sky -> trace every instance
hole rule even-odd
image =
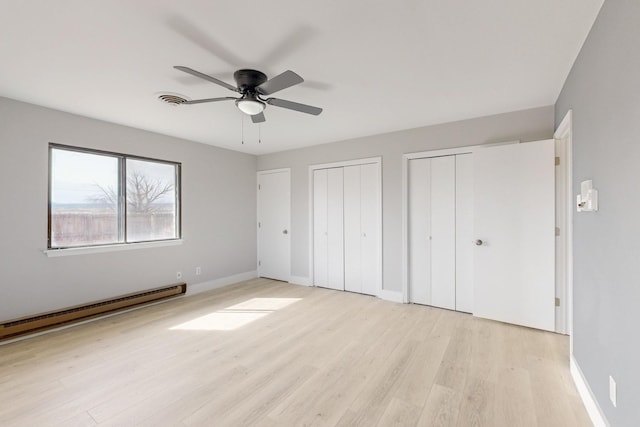
[[[99,187],[117,189],[118,181],[118,158],[109,156],[58,149],[52,149],[52,166],[53,176],[51,190],[51,204],[91,203],[94,198],[100,197],[104,194]],[[174,165],[170,164],[127,159],[127,171],[137,170],[153,180],[162,179],[166,182],[173,179],[175,171]],[[174,198],[174,194],[169,194],[159,202],[171,202]]]

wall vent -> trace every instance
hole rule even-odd
[[[136,306],[147,303],[186,294],[186,283],[180,283],[174,285],[147,290],[98,301],[54,311],[24,317],[7,321],[0,323],[0,340],[7,339],[56,327]]]

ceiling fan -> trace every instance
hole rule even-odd
[[[243,113],[250,115],[253,123],[260,123],[266,120],[263,112],[266,104],[314,115],[318,115],[322,112],[322,108],[271,97],[264,97],[303,82],[303,78],[294,72],[288,70],[270,79],[262,72],[250,69],[241,69],[234,72],[234,77],[237,87],[215,78],[184,66],[173,66],[176,69],[219,85],[240,94],[240,98],[232,97],[220,97],[185,101],[180,104],[195,104],[230,100],[234,100],[236,105]]]

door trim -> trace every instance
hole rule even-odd
[[[510,141],[486,144],[467,146],[445,149],[441,149],[403,154],[402,159],[402,303],[409,303],[408,276],[408,264],[409,252],[408,225],[409,219],[408,202],[408,171],[409,161],[413,159],[428,158],[472,153],[480,149],[503,145],[516,144],[521,142],[517,140],[515,141]]]
[[[378,169],[378,212],[379,210],[377,229],[378,227],[378,240],[377,244],[378,258],[377,267],[378,287],[376,296],[380,297],[383,293],[383,269],[382,265],[383,237],[382,218],[383,214],[382,209],[382,157],[373,157],[319,164],[309,165],[308,170],[308,234],[308,266],[310,286],[315,286],[314,269],[314,222],[313,217],[314,207],[313,203],[314,197],[314,171],[317,170],[360,165],[371,164],[376,164]]]
[[[572,110],[568,110],[566,114],[556,130],[554,134],[554,139],[564,141],[564,153],[565,166],[563,171],[565,179],[565,215],[563,224],[558,224],[560,227],[565,229],[564,248],[564,297],[561,302],[564,309],[564,330],[558,332],[570,335],[570,354],[573,354],[573,247],[572,241],[573,227],[573,205],[574,207],[572,176]]]
[[[261,216],[259,191],[260,179],[263,175],[278,173],[287,173],[287,175],[289,186],[289,199],[287,205],[289,213],[289,217],[287,226],[287,230],[289,230],[289,242],[288,255],[286,262],[287,266],[286,271],[288,272],[287,277],[287,281],[291,280],[291,220],[291,168],[279,168],[281,169],[276,169],[257,171],[256,174],[256,241],[256,271],[257,277],[261,277],[260,266],[259,260],[260,262],[261,247],[259,225],[259,220]]]

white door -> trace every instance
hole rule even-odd
[[[327,280],[326,287],[339,290],[344,290],[344,220],[343,215],[344,211],[343,204],[343,168],[332,168],[327,170]]]
[[[346,291],[375,295],[379,292],[380,275],[379,238],[379,213],[380,209],[379,198],[379,164],[364,164],[344,167],[343,175],[344,181],[344,285]]]
[[[380,164],[366,164],[360,166],[361,186],[361,234],[362,250],[361,254],[362,272],[362,293],[372,295],[377,295],[381,286],[381,268],[380,263],[381,258],[380,254],[381,250],[380,211]]]
[[[474,253],[474,246],[469,244],[474,239],[473,190],[473,154],[460,154],[455,156],[456,162],[456,233],[456,259],[455,263],[456,275],[456,310],[473,314],[473,307],[474,269],[473,265]]]
[[[409,257],[408,263],[409,283],[409,302],[421,304],[430,304],[431,298],[431,211],[429,207],[431,197],[430,192],[431,162],[429,158],[409,160],[408,171],[408,220],[409,224],[408,229]]]
[[[288,281],[290,276],[290,170],[284,170],[258,172],[258,276],[280,280]]]
[[[327,186],[327,170],[314,170],[313,181],[313,251],[313,280],[315,286],[326,287],[328,282],[327,276],[328,254],[327,206],[328,201]]]
[[[362,244],[361,240],[362,236],[361,223],[361,168],[359,165],[344,167],[344,268],[344,288],[348,291],[362,293]]]
[[[555,326],[554,311],[555,278],[554,267],[554,214],[554,140],[506,145],[481,149],[474,153],[474,172],[475,190],[474,205],[476,250],[474,262],[474,315],[495,320],[546,330],[553,331]]]
[[[455,156],[448,156],[411,160],[409,164],[409,268],[410,301],[455,310],[456,289],[455,252]]]
[[[456,217],[455,206],[455,156],[450,156],[432,158],[431,163],[431,271],[432,276],[431,285],[431,305],[454,310],[455,306],[455,292],[456,288],[455,275],[455,221]]]

